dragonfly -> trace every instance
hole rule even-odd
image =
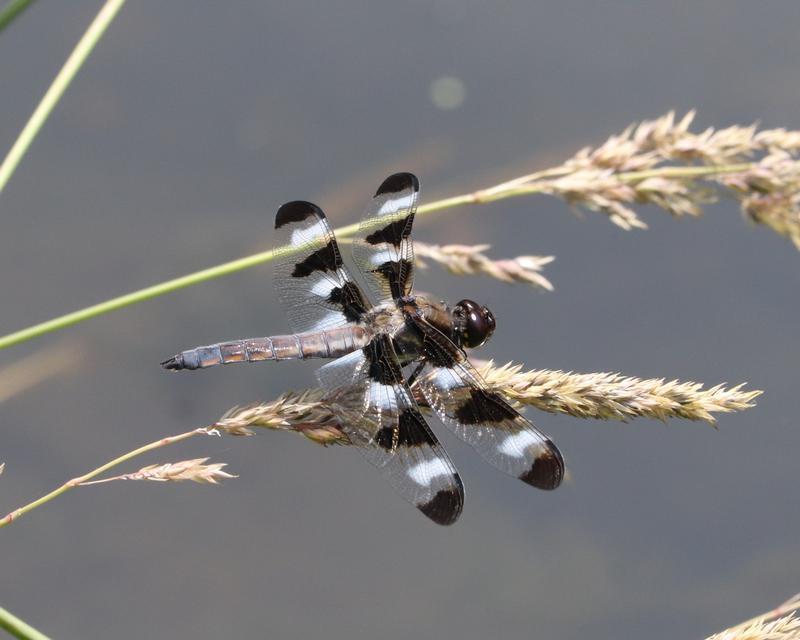
[[[322,209],[307,201],[292,201],[280,207],[274,220],[277,239],[275,279],[276,291],[287,311],[292,334],[230,341],[185,350],[161,363],[169,370],[196,370],[222,364],[319,358],[331,360],[317,370],[317,378],[335,407],[342,431],[384,475],[398,493],[438,525],[452,525],[462,513],[464,499],[463,481],[446,451],[428,425],[415,398],[420,398],[457,437],[471,445],[488,463],[534,487],[545,490],[557,489],[564,476],[564,459],[555,444],[509,403],[502,393],[487,386],[469,360],[465,350],[480,347],[493,335],[496,325],[493,313],[486,307],[466,298],[452,306],[413,293],[414,255],[411,235],[420,188],[417,176],[403,172],[385,178],[370,201],[352,243],[352,256],[374,300],[374,304],[347,271],[337,240]]]

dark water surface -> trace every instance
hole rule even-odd
[[[539,367],[737,383],[767,390],[756,409],[720,418],[720,430],[681,421],[617,424],[530,413],[567,456],[573,481],[547,496],[497,473],[447,434],[443,436],[467,483],[467,508],[457,527],[438,529],[398,498],[354,450],[323,449],[289,434],[267,433],[251,439],[195,440],[128,466],[209,455],[242,476],[219,487],[120,483],[74,491],[0,532],[0,603],[58,638],[425,638],[698,638],[760,612],[800,589],[797,489],[800,254],[785,240],[744,223],[733,201],[710,207],[702,220],[673,221],[661,211],[644,210],[647,232],[622,232],[597,214],[573,215],[563,202],[540,197],[453,211],[418,222],[416,237],[429,242],[491,242],[494,255],[555,254],[546,272],[557,288],[550,295],[430,269],[417,283],[454,301],[468,296],[492,306],[499,328],[485,355]],[[270,246],[273,211],[290,198],[317,200],[336,224],[353,222],[381,178],[396,169],[417,172],[427,201],[553,164],[637,120],[697,107],[699,127],[751,123],[800,129],[800,5],[787,2],[439,2],[398,3],[132,2],[123,9],[0,198],[0,333]],[[211,422],[231,406],[267,399],[312,384],[314,365],[290,362],[169,376],[157,363],[179,349],[224,339],[286,331],[267,265],[138,306],[0,353],[0,367],[67,340],[84,350],[81,365],[5,402],[0,409],[0,511],[4,512],[141,443]],[[96,2],[37,3],[0,37],[0,148],[6,149],[100,4]],[[448,75],[463,83],[463,103],[455,109],[439,109],[429,95],[432,83]]]

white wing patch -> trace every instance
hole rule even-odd
[[[396,253],[389,249],[385,249],[380,251],[377,251],[370,256],[370,262],[377,267],[387,262],[393,262],[396,258]]]
[[[531,445],[536,444],[541,448],[541,436],[535,433],[528,431],[523,431],[508,436],[496,447],[500,453],[517,458],[525,457],[527,448]]]
[[[327,278],[322,278],[311,287],[311,292],[320,297],[325,298],[329,297],[333,289],[340,285]]]
[[[410,194],[401,198],[388,199],[380,208],[377,213],[378,216],[383,216],[388,214],[392,214],[403,208],[410,208],[414,201],[415,193]]]
[[[443,476],[450,476],[453,472],[453,468],[440,458],[433,458],[408,468],[407,475],[417,484],[423,486],[430,486],[436,478]]]
[[[384,385],[377,382],[371,381],[369,385],[369,391],[368,406],[378,406],[382,410],[386,412],[391,412],[395,414],[398,412],[398,399],[393,385]]]
[[[457,388],[463,387],[464,384],[458,376],[446,368],[437,368],[433,376],[436,387],[442,390],[451,390]]]
[[[308,243],[313,242],[319,238],[324,238],[328,228],[326,221],[320,221],[308,227],[294,230],[291,234],[290,244],[294,246],[302,246]]]

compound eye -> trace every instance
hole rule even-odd
[[[478,347],[485,343],[494,331],[496,324],[493,314],[486,307],[482,307],[470,300],[461,300],[456,306],[463,319],[461,335],[462,342],[464,346],[472,348]]]
[[[485,323],[488,329],[484,342],[489,339],[494,332],[496,325],[495,317],[492,313],[485,305],[482,309],[483,314]]]

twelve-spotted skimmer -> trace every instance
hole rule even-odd
[[[451,307],[412,294],[414,264],[411,232],[419,189],[418,179],[408,172],[388,176],[372,198],[353,244],[353,258],[380,304],[372,305],[345,268],[337,242],[322,210],[310,202],[294,201],[280,207],[274,224],[281,241],[292,249],[282,251],[276,271],[276,289],[287,309],[293,335],[238,340],[186,350],[162,363],[166,369],[196,369],[237,362],[318,358],[333,359],[317,371],[319,381],[332,398],[345,398],[337,408],[343,430],[402,496],[439,525],[455,523],[463,508],[463,483],[450,458],[427,425],[415,401],[412,389],[419,390],[439,418],[459,437],[474,447],[489,463],[535,487],[548,490],[558,487],[564,475],[563,458],[555,445],[495,391],[487,389],[463,350],[484,344],[495,330],[495,320],[488,308],[466,299]]]

